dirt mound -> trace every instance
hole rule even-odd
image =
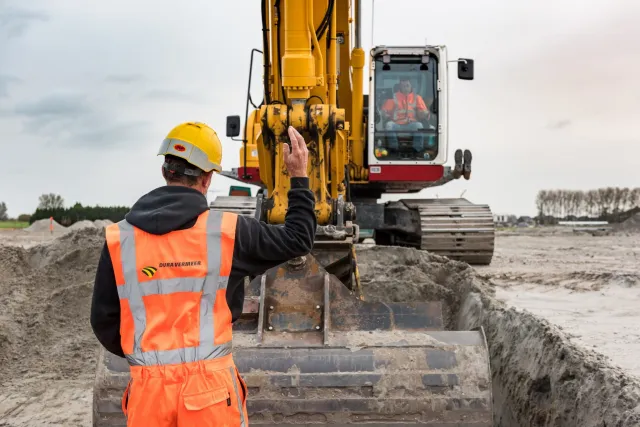
[[[26,231],[33,232],[46,232],[50,231],[50,219],[41,219],[33,222],[29,227],[25,228]],[[64,231],[68,229],[57,222],[58,221],[53,220],[53,231]]]
[[[503,427],[534,426],[544,427],[571,426],[598,427],[604,425],[631,427],[640,425],[640,382],[620,369],[610,365],[604,356],[576,347],[559,328],[536,316],[510,308],[495,299],[494,285],[476,274],[468,265],[411,249],[363,246],[357,249],[364,293],[367,299],[375,301],[409,302],[441,299],[446,303],[447,326],[468,330],[482,326],[487,336],[491,361],[495,418],[495,425]]]
[[[82,220],[77,222],[76,222],[69,227],[70,230],[76,230],[86,228],[94,228],[96,227],[93,222],[92,222],[88,220]]]
[[[94,221],[94,223],[95,227],[100,228],[104,228],[108,226],[109,225],[113,224],[113,221],[106,219],[108,220],[98,220]]]
[[[0,280],[5,279],[9,279],[27,274],[30,271],[28,251],[23,248],[18,246],[0,246]]]
[[[487,333],[490,350],[494,384],[494,403],[496,410],[496,424],[500,426],[582,426],[586,427],[615,426],[631,427],[640,425],[640,383],[621,369],[611,366],[602,355],[581,348],[571,343],[563,331],[549,322],[527,312],[505,307],[494,300],[483,298],[477,302],[484,307],[480,312],[475,307],[474,323],[482,323]]]
[[[30,265],[35,268],[43,268],[55,262],[61,268],[64,266],[68,266],[73,269],[95,269],[98,259],[93,259],[93,252],[85,250],[88,248],[93,248],[98,245],[101,246],[104,242],[104,231],[93,227],[91,228],[83,228],[69,232],[54,240],[45,244],[36,246],[29,249],[28,254]]]
[[[640,211],[623,222],[616,225],[613,229],[614,232],[627,233],[640,233]]]
[[[597,291],[607,286],[640,287],[640,274],[634,272],[618,271],[570,271],[552,274],[550,273],[544,275],[537,273],[520,273],[510,272],[491,274],[491,280],[503,287],[521,286],[524,283],[541,285],[553,288],[561,287],[572,290],[579,291]]]
[[[62,378],[77,378],[92,375],[95,358],[94,351],[96,343],[88,321],[94,275],[104,240],[99,230],[87,228],[70,232],[49,243],[26,249],[12,247],[0,249],[10,257],[11,271],[2,263],[2,273],[9,272],[0,276],[0,305],[3,309],[0,318],[0,377],[2,381],[35,376],[42,374]]]
[[[460,294],[469,287],[475,278],[475,274],[468,264],[426,252],[405,248],[390,248],[382,246],[358,246],[357,251],[358,263],[360,271],[362,285],[368,299],[393,302],[444,300],[445,304],[443,308],[443,314],[446,325],[450,328],[454,327],[455,315],[459,311],[460,299]],[[487,287],[486,292],[493,293],[491,289]]]

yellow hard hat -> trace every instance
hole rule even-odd
[[[215,131],[206,124],[198,122],[185,122],[173,128],[162,142],[157,155],[171,155],[185,159],[189,163],[207,172],[214,170],[221,173],[222,148],[221,143]]]

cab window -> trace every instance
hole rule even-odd
[[[437,62],[434,56],[430,56],[428,62],[424,63],[422,57],[389,57],[386,62],[382,56],[376,59],[375,74],[375,110],[374,155],[381,160],[432,160],[438,155],[437,114]]]

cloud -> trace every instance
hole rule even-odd
[[[109,75],[104,80],[109,83],[126,84],[130,84],[144,81],[146,79],[140,74],[115,74]]]
[[[48,21],[49,17],[46,13],[34,11],[7,5],[6,1],[0,1],[0,31],[8,38],[16,38],[23,35],[31,24],[37,21],[44,22]]]
[[[567,127],[571,125],[572,124],[572,120],[568,119],[563,119],[565,120],[560,120],[553,122],[549,123],[547,126],[548,129],[555,130],[559,130]]]
[[[75,147],[100,148],[108,147],[109,149],[126,144],[137,139],[144,137],[150,126],[150,122],[146,121],[136,121],[122,122],[112,121],[112,122],[84,128],[77,131],[70,135],[63,141],[65,145]]]
[[[8,89],[10,84],[15,83],[21,83],[22,81],[21,79],[15,76],[10,75],[6,75],[0,74],[0,98],[4,98],[9,96],[9,92]]]
[[[36,135],[45,135],[54,136],[70,132],[83,120],[87,120],[87,116],[92,115],[92,109],[88,103],[85,96],[69,93],[66,94],[58,93],[49,95],[37,100],[28,102],[21,102],[16,105],[13,111],[14,114],[25,119],[23,123],[25,132]]]
[[[99,102],[91,103],[87,97],[72,93],[59,93],[48,95],[35,101],[18,103],[13,111],[14,114],[23,118],[23,132],[42,137],[47,145],[63,146],[74,148],[110,149],[142,136],[150,123],[143,120],[120,120],[111,109],[100,110],[93,105],[103,105]]]
[[[59,93],[46,96],[36,101],[30,102],[22,102],[17,104],[15,108],[15,113],[30,118],[43,119],[63,116],[85,114],[91,110],[86,101],[86,97],[81,95],[73,94],[61,94]]]

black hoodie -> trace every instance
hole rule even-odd
[[[316,229],[315,204],[314,194],[309,190],[309,178],[291,178],[291,189],[288,194],[288,206],[284,226],[267,225],[252,218],[238,216],[233,259],[226,296],[227,301],[232,313],[232,321],[236,321],[242,313],[244,297],[244,276],[257,276],[270,268],[295,257],[308,254],[312,249]],[[196,190],[182,186],[162,186],[141,197],[125,217],[128,222],[146,232],[158,235],[192,227],[201,213],[209,209],[205,196]],[[91,311],[91,325],[98,340],[107,350],[124,358],[120,338],[120,305],[113,268],[107,247],[105,242],[96,272]]]

